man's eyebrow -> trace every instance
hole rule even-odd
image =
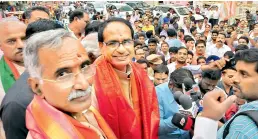
[[[55,76],[58,76],[58,74],[66,71],[69,70],[70,67],[60,67],[62,68],[58,68],[55,72],[55,74],[54,72]]]
[[[249,73],[247,71],[243,70],[239,70],[239,72],[249,75]]]

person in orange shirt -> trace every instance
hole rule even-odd
[[[26,113],[26,126],[29,131],[27,138],[30,139],[47,139],[45,138],[58,139],[113,139],[117,138],[98,111],[91,105],[91,87],[89,78],[91,78],[95,73],[96,69],[94,65],[91,65],[86,51],[80,42],[80,41],[73,37],[73,35],[64,29],[57,29],[38,33],[28,39],[24,52],[24,56],[25,66],[30,75],[28,82],[33,92],[35,93],[32,101],[27,108]]]

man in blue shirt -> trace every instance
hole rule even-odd
[[[180,129],[174,125],[173,125],[171,121],[175,113],[179,113],[179,108],[177,103],[174,98],[173,93],[176,91],[181,91],[182,93],[182,85],[183,81],[185,78],[189,78],[193,80],[194,83],[192,72],[186,69],[180,68],[171,73],[170,79],[169,82],[164,83],[157,86],[156,89],[159,105],[160,114],[159,135],[159,139],[190,139],[189,131],[185,131]]]
[[[245,111],[252,110],[258,111],[258,97],[257,92],[258,88],[257,84],[258,80],[258,48],[253,48],[255,49],[250,49],[241,51],[237,53],[236,53],[235,57],[236,63],[236,67],[237,73],[234,77],[234,84],[233,86],[238,88],[241,90],[239,94],[234,94],[241,98],[246,99],[248,103],[245,104],[241,106],[238,112],[238,113],[241,112]],[[235,118],[231,124],[229,129],[229,133],[226,137],[226,139],[234,138],[235,139],[242,138],[247,139],[257,139],[258,137],[258,129],[254,121],[249,118],[249,117],[242,115],[240,115]],[[222,137],[225,127],[228,123],[230,119],[224,126],[219,129],[217,138],[222,139]]]
[[[171,47],[177,47],[178,48],[182,46],[182,44],[180,40],[178,39],[177,38],[177,32],[173,29],[169,29],[167,30],[168,40],[166,41],[169,45],[169,49]]]
[[[163,18],[163,23],[169,23],[170,19],[170,13],[167,13],[167,16]]]

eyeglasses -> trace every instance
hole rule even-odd
[[[73,86],[74,84],[75,79],[78,74],[82,74],[84,76],[85,80],[86,80],[90,78],[95,75],[96,71],[96,66],[94,65],[87,65],[83,68],[82,68],[80,72],[76,73],[68,73],[60,77],[59,76],[56,80],[44,79],[41,80],[46,81],[56,83],[63,87],[64,87],[68,88]]]
[[[104,42],[102,43],[108,47],[113,48],[118,48],[121,44],[125,47],[128,48],[132,46],[133,46],[134,42],[133,40],[125,40],[121,42],[116,41]]]

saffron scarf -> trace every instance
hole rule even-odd
[[[119,78],[113,68],[111,64],[106,61],[104,56],[100,56],[95,62],[97,66],[96,70],[96,74],[94,77],[94,85],[99,108],[99,111],[119,139],[141,139],[158,139],[159,114],[158,101],[153,83],[149,79],[145,71],[141,68],[135,63],[130,63],[132,70],[130,77],[131,91],[132,100],[133,104],[133,109],[129,104],[123,95],[123,91],[120,85]]]
[[[2,57],[0,61],[0,75],[2,84],[5,92],[9,91],[8,90],[15,82],[19,77],[20,75],[18,71],[15,67],[12,62],[7,59],[6,57]]]
[[[27,106],[26,115],[26,126],[30,132],[30,133],[33,138],[40,139],[49,139],[47,138],[56,139],[98,139],[99,137],[97,133],[93,130],[85,126],[78,121],[58,110],[52,106],[48,104],[45,100],[36,95],[34,95],[34,97],[32,101],[28,107]],[[94,114],[95,117],[106,136],[107,137],[111,139],[116,139],[115,135],[113,133],[101,116],[93,107],[90,107],[90,109]]]

